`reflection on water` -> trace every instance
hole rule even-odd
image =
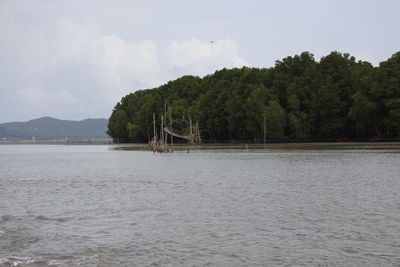
[[[400,265],[400,156],[398,149],[372,149],[356,147],[348,149],[310,149],[269,147],[259,153],[242,153],[247,151],[212,149],[196,151],[201,153],[177,153],[155,154],[146,151],[116,150],[109,146],[3,145],[0,149],[0,266],[39,266],[124,266],[141,265],[202,266],[207,264],[220,266],[317,265]]]

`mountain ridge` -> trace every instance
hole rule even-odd
[[[108,120],[103,118],[89,118],[77,121],[73,120],[63,120],[47,116],[46,116],[22,122],[12,122],[0,123],[0,140],[32,140],[30,139],[39,140],[63,140],[67,139],[72,140],[103,139],[109,139],[109,137],[106,133]]]

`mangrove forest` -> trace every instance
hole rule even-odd
[[[153,89],[139,90],[125,96],[116,104],[109,119],[108,134],[117,142],[147,142],[152,138],[155,122],[158,126],[163,115],[167,124],[177,132],[184,134],[189,131],[187,120],[189,118],[198,123],[203,142],[265,142],[288,141],[395,140],[399,138],[400,128],[400,52],[396,53],[377,67],[366,61],[357,61],[355,57],[335,51],[321,58],[318,63],[310,52],[305,52],[276,61],[274,67],[266,68],[244,68],[222,69],[204,77],[184,76]]]

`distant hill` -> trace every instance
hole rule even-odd
[[[36,140],[66,140],[64,139],[73,140],[98,139],[106,139],[111,138],[106,134],[108,121],[107,119],[87,119],[79,121],[65,120],[61,120],[50,117],[44,117],[42,118],[35,119],[25,122],[18,122],[0,123],[0,140],[32,140],[33,138]]]

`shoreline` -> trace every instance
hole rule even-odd
[[[318,142],[296,143],[275,143],[257,144],[235,143],[226,143],[204,144],[190,147],[186,144],[174,144],[173,151],[200,150],[235,150],[246,151],[250,150],[254,151],[269,150],[273,149],[282,150],[325,150],[341,150],[339,149],[348,150],[356,149],[354,150],[373,149],[375,150],[380,149],[391,149],[400,150],[400,142],[395,142]],[[139,143],[123,143],[119,144],[115,144],[117,150],[150,150],[147,144]]]
[[[77,140],[71,141],[73,140],[67,141],[59,140],[39,141],[34,141],[24,140],[22,141],[0,141],[0,145],[20,145],[18,144],[25,145],[54,145],[105,145],[116,144],[111,140]]]
[[[235,142],[211,143],[204,143],[194,147],[210,147],[214,146],[218,147],[223,146],[246,146],[252,147],[257,146],[303,146],[326,145],[330,146],[341,145],[384,145],[382,146],[391,145],[400,145],[400,140],[396,140],[392,141],[384,140],[386,141],[311,141],[289,142],[277,142],[257,143]],[[0,141],[0,145],[11,144],[31,144],[35,145],[50,144],[76,145],[83,144],[87,145],[91,144],[96,145],[107,145],[130,146],[144,146],[149,144],[147,143],[116,143],[111,140],[89,140],[91,141],[83,140],[66,141],[60,140],[52,140],[48,141]],[[175,143],[174,146],[179,147],[184,147],[189,146],[185,143]]]

